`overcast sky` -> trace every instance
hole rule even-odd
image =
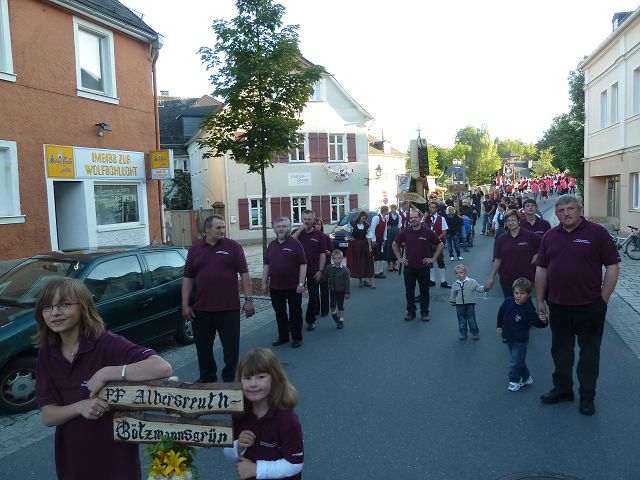
[[[406,151],[419,126],[429,143],[451,148],[458,130],[468,125],[487,125],[493,137],[537,143],[555,116],[567,111],[569,103],[567,75],[611,34],[611,18],[615,12],[635,10],[640,4],[639,0],[459,0],[455,2],[402,0],[281,0],[286,9],[285,24],[299,24],[300,50],[306,58],[325,67],[357,102],[376,119],[370,134],[389,140],[399,150]],[[126,5],[144,14],[145,22],[165,37],[158,64],[159,90],[168,90],[171,95],[200,97],[213,91],[197,52],[200,46],[214,46],[215,40],[211,26],[213,19],[230,19],[236,15],[235,0],[120,0]]]

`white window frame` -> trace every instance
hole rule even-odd
[[[346,140],[346,134],[342,133],[330,133],[327,135],[328,157],[328,162],[342,163],[346,162],[347,148],[345,140]],[[337,151],[339,146],[341,146],[342,153],[342,158],[338,158]],[[332,142],[332,137],[335,137],[336,141]],[[333,152],[335,158],[331,157]],[[332,147],[336,151],[332,152]]]
[[[633,115],[640,114],[640,66],[635,68],[632,72],[632,87],[633,111]]]
[[[0,0],[0,80],[15,82],[16,78],[13,68],[12,50],[11,46],[10,25],[8,11],[8,0]]]
[[[252,221],[252,210],[255,210],[252,206],[252,201],[257,201],[259,205],[263,201],[261,196],[247,196],[248,203],[249,225],[249,229],[258,229],[262,228],[261,219],[262,221],[261,212],[262,207],[257,207],[258,213],[258,224],[253,226]],[[266,200],[266,204],[269,205],[271,196],[267,196]],[[267,209],[267,217],[266,219],[268,225],[269,223],[269,212]]]
[[[606,128],[608,124],[608,94],[607,90],[603,90],[605,91],[600,92],[600,128]]]
[[[324,84],[323,79],[319,79],[313,86],[314,90],[309,99],[309,101],[323,101],[324,99]]]
[[[349,197],[349,193],[329,193],[330,224],[337,223],[341,219],[343,215],[347,214],[349,211],[348,207]],[[334,218],[333,205],[333,198],[343,197],[343,211],[340,215],[340,211],[339,202],[338,205],[337,218]]]
[[[306,134],[299,134],[299,138],[298,147],[294,148],[289,151],[289,163],[302,163],[307,161],[307,157],[306,153],[308,149],[307,148],[307,139]],[[300,144],[303,147],[300,150]]]
[[[303,211],[308,209],[311,210],[311,195],[304,193],[300,193],[302,194],[290,195],[290,206],[291,204],[290,213],[290,219],[292,225],[302,225],[302,215]],[[295,208],[293,202],[294,198],[301,199],[306,199],[306,205],[303,207],[299,206]],[[299,216],[300,222],[294,222],[294,210],[297,208],[299,211]]]
[[[610,88],[611,95],[610,108],[610,116],[611,124],[618,123],[619,119],[619,93],[618,82],[612,84]]]
[[[77,87],[77,95],[81,97],[113,104],[119,104],[119,100],[117,96],[114,42],[113,32],[74,16],[73,21]],[[80,30],[84,31],[102,38],[100,43],[101,49],[100,53],[105,85],[105,91],[101,92],[83,87],[81,79],[81,67],[79,53],[79,37]]]
[[[631,190],[631,208],[634,210],[640,210],[640,172],[636,172],[631,174],[630,184]]]
[[[9,206],[8,213],[0,214],[0,224],[25,223],[25,216],[21,214],[20,196],[18,166],[17,145],[16,141],[0,140],[0,179],[4,191],[5,182],[2,176],[7,170],[9,188],[5,193]]]

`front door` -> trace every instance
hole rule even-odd
[[[619,218],[619,209],[620,201],[619,197],[620,193],[620,175],[616,176],[611,176],[606,178],[607,186],[607,216],[610,217]]]

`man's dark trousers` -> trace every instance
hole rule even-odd
[[[297,293],[295,289],[270,289],[270,295],[276,318],[278,330],[278,338],[281,340],[288,340],[290,333],[292,341],[298,341],[302,340],[302,295]],[[287,315],[287,302],[289,307],[289,315]]]
[[[429,309],[429,268],[425,267],[418,268],[404,267],[404,280],[406,292],[407,307],[407,311],[415,315],[416,311],[415,302],[415,287],[417,282],[419,287],[420,297],[420,305],[421,315],[428,315]]]
[[[199,382],[217,382],[217,367],[214,359],[213,348],[216,332],[219,336],[223,350],[224,366],[221,373],[223,382],[235,382],[235,373],[239,358],[240,318],[240,309],[218,312],[195,311],[196,316],[192,321],[194,340],[197,352],[199,371]]]
[[[574,360],[575,339],[577,338],[579,349],[579,357],[576,370],[577,377],[580,384],[579,393],[581,397],[591,399],[595,397],[596,384],[599,373],[600,350],[607,308],[606,302],[601,298],[592,304],[573,306],[550,304],[550,326],[552,333],[552,344],[551,351],[555,366],[553,377],[554,387],[563,392],[571,392],[573,386],[572,375]]]
[[[308,325],[315,323],[316,319],[317,312],[319,311],[320,306],[319,283],[315,280],[314,275],[307,275],[306,281],[307,283],[307,288],[309,299],[306,311],[305,320]]]

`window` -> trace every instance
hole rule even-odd
[[[631,180],[632,204],[632,208],[640,211],[640,173],[632,173],[631,176]]]
[[[17,142],[0,140],[0,224],[13,223],[24,223],[24,217],[20,211],[20,200],[17,149]]]
[[[184,272],[185,259],[176,251],[162,251],[164,252],[142,253],[149,269],[153,287],[168,283],[177,279],[182,279]]]
[[[331,223],[338,222],[346,213],[346,195],[330,195],[331,215]]]
[[[310,98],[311,101],[321,101],[323,96],[322,93],[322,79],[314,84],[314,90]]]
[[[115,184],[113,185],[95,185],[94,190],[96,213],[96,219],[97,225],[108,225],[135,222],[139,222],[138,195],[138,185],[129,185]]]
[[[114,51],[114,44],[112,32],[74,17],[74,31],[77,83],[77,94],[83,97],[118,104],[116,85]]]
[[[633,72],[632,84],[633,94],[632,96],[633,100],[633,114],[640,114],[640,67],[634,69]]]
[[[11,47],[10,32],[8,12],[8,0],[0,0],[0,80],[3,80],[15,82],[16,78],[13,69],[12,52]]]
[[[298,136],[298,143],[296,147],[290,150],[289,155],[289,162],[302,162],[306,161],[305,152],[305,136],[302,134]]]
[[[262,226],[262,199],[250,199],[249,206],[250,228],[258,227]]]
[[[85,282],[95,301],[97,302],[120,296],[140,290],[144,288],[144,281],[140,264],[137,256],[133,255],[121,257],[106,261],[96,266],[88,275]]]
[[[611,87],[611,124],[614,124],[618,122],[618,84],[616,81]]]
[[[604,129],[607,125],[608,109],[608,105],[607,90],[601,92],[600,97],[600,127]]]
[[[341,134],[329,134],[328,137],[329,146],[328,153],[329,157],[329,161],[344,161],[344,136]]]
[[[308,209],[308,197],[291,197],[291,218],[292,224],[298,225],[302,223],[302,214],[304,210]]]

